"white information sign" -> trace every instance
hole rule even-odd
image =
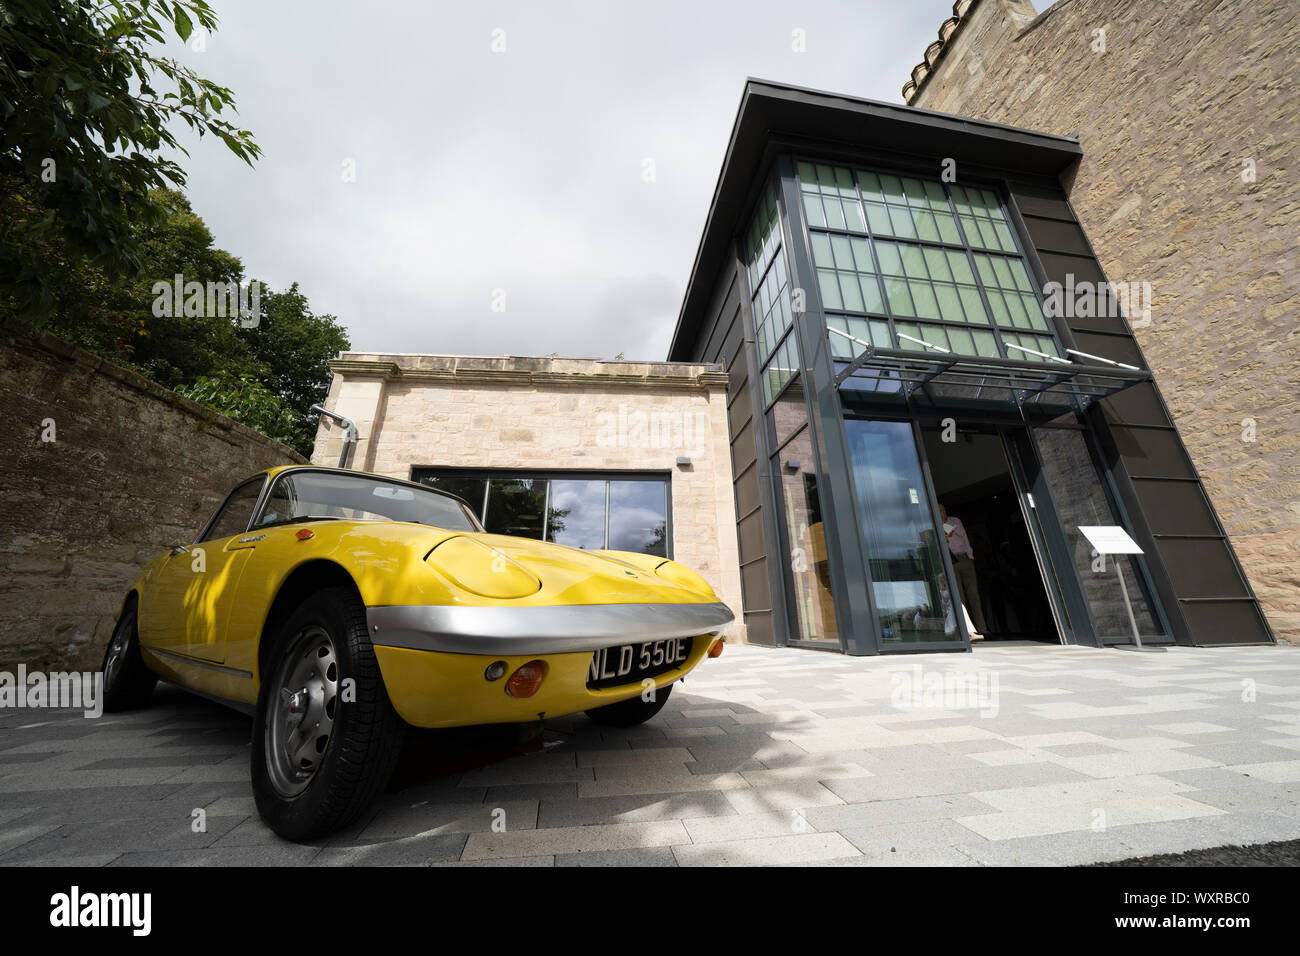
[[[1099,554],[1107,555],[1122,554],[1143,554],[1142,550],[1120,526],[1079,526],[1079,530],[1088,540]]]
[[[1093,546],[1099,555],[1142,554],[1142,550],[1120,526],[1079,526],[1079,530]],[[1142,648],[1142,644],[1139,630],[1128,593],[1123,573],[1122,563],[1114,562],[1124,604],[1132,627],[1135,647]]]

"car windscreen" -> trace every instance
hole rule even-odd
[[[314,519],[387,520],[418,523],[458,531],[481,531],[474,516],[462,502],[444,494],[365,476],[306,471],[287,473],[277,478],[256,527],[288,522]]]

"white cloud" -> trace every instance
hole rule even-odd
[[[187,63],[236,92],[241,125],[253,131],[265,155],[248,171],[215,143],[184,140],[190,148],[188,194],[221,246],[242,258],[248,274],[280,287],[297,280],[316,311],[338,314],[358,350],[484,354],[561,354],[663,358],[667,348],[746,75],[898,103],[900,87],[950,9],[948,2],[740,2],[477,4],[465,8],[407,3],[268,4],[257,0],[217,0],[222,25],[204,53],[184,52]],[[490,52],[492,29],[505,29],[506,52]],[[506,312],[490,311],[492,290],[506,289]],[[806,31],[807,53],[791,52],[791,32]],[[356,182],[340,181],[345,158],[356,161]],[[655,182],[641,180],[646,158],[654,160]]]

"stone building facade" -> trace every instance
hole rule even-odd
[[[742,607],[726,409],[727,374],[708,364],[617,362],[556,358],[478,357],[348,352],[330,363],[335,375],[324,407],[353,421],[360,437],[349,457],[350,468],[408,480],[444,470],[544,477],[562,475],[615,480],[631,474],[656,476],[666,483],[670,494],[668,555],[701,574],[742,621]],[[323,417],[312,461],[326,466],[339,463],[345,430]],[[744,629],[738,624],[729,638],[743,641]]]
[[[1151,283],[1150,313],[1128,316],[1182,436],[1276,635],[1293,643],[1300,639],[1300,376],[1300,194],[1296,193],[1300,88],[1293,75],[1300,56],[1300,20],[1292,3],[1199,0],[1135,3],[1130,0],[1060,0],[1039,14],[1027,0],[959,0],[902,92],[910,106],[1078,137],[1084,156],[1064,185],[1111,283]]]

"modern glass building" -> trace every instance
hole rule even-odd
[[[972,635],[1086,645],[1271,643],[1271,633],[1141,354],[1121,306],[1071,208],[1066,184],[1083,151],[1076,140],[898,106],[753,81],[745,89],[680,314],[669,360],[720,363],[729,374],[728,411],[745,621],[751,642],[816,647],[858,654],[968,648]],[[1119,529],[1142,553],[1109,554],[1102,537]]]

